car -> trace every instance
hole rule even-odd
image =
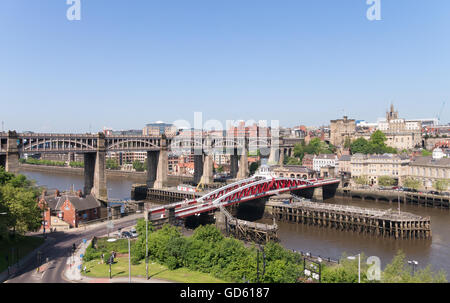
[[[132,228],[130,231],[131,236],[134,238],[138,237],[138,236],[137,232],[135,228]]]
[[[121,234],[121,238],[132,238],[132,234],[131,233],[127,231],[123,231]]]

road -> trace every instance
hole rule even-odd
[[[37,258],[33,258],[28,262],[15,274],[8,279],[5,283],[71,283],[62,276],[67,265],[67,258],[71,256],[73,242],[77,245],[81,244],[83,239],[89,239],[95,236],[102,236],[107,233],[106,222],[104,222],[84,230],[65,232],[55,232],[50,234],[49,237],[53,238],[54,242],[43,249],[43,260],[49,259],[49,262],[44,265],[45,270],[40,273],[37,272]],[[114,230],[131,226],[136,224],[138,218],[144,216],[140,214],[119,219],[114,221]]]

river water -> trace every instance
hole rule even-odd
[[[427,240],[419,239],[406,240],[408,239],[397,240],[390,238],[379,238],[356,233],[300,224],[279,222],[279,237],[282,245],[287,248],[305,252],[309,252],[315,255],[337,259],[344,253],[348,255],[354,255],[362,252],[367,256],[376,256],[380,257],[382,268],[389,262],[400,248],[405,254],[408,260],[417,260],[420,268],[430,264],[434,270],[444,269],[450,279],[450,210],[424,207],[412,205],[401,205],[401,210],[422,216],[430,216],[432,227],[432,239]],[[76,190],[83,189],[84,180],[83,176],[49,172],[33,172],[24,170],[21,173],[36,181],[37,185],[64,190],[74,187]],[[107,181],[108,195],[110,199],[129,199],[132,185],[135,181],[124,178],[114,177],[108,177]],[[397,203],[390,204],[386,202],[363,201],[349,198],[335,197],[324,202],[331,203],[381,209],[397,209]],[[260,222],[266,222],[266,219],[261,219]]]

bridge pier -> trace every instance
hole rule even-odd
[[[147,178],[146,183],[149,188],[153,188],[156,180],[157,170],[158,165],[159,151],[147,151]]]
[[[284,148],[280,148],[280,150],[279,163],[277,163],[281,166],[285,165],[284,164],[285,153],[285,149]]]
[[[85,153],[84,156],[84,193],[85,195],[89,195],[94,185],[94,177],[95,167],[96,157],[96,153]]]
[[[195,184],[199,184],[201,181],[203,173],[204,166],[203,159],[202,151],[197,151],[199,150],[195,151],[194,152],[194,182]]]
[[[239,160],[239,168],[237,178],[240,179],[244,179],[248,178],[249,174],[248,159],[248,149],[246,143],[245,146],[242,150],[242,153]]]
[[[203,164],[203,174],[201,178],[202,179],[202,183],[206,185],[209,185],[214,183],[213,170],[214,166],[213,162],[212,155],[206,155],[205,153]]]
[[[18,136],[16,132],[14,131],[8,131],[7,148],[6,153],[5,170],[8,172],[14,173],[18,173],[19,167],[19,154],[17,140],[18,140]]]
[[[156,176],[156,180],[154,184],[154,188],[159,189],[161,189],[167,187],[168,183],[168,151],[167,140],[165,136],[163,135],[161,139],[161,148],[159,153],[157,169]]]
[[[270,154],[268,160],[268,165],[276,165],[278,162],[279,154],[279,150],[277,145],[272,144],[270,150]]]
[[[230,157],[230,173],[232,178],[236,178],[237,177],[238,169],[238,160],[237,149],[235,148],[233,149],[233,153]]]
[[[319,202],[323,201],[323,187],[319,186],[320,187],[315,187],[313,193],[312,201]]]
[[[106,159],[106,153],[105,136],[103,133],[99,133],[97,141],[97,150],[95,163],[94,178],[94,184],[92,194],[98,199],[102,201],[106,201],[108,200],[106,180],[106,175],[105,171],[106,167],[105,163]]]

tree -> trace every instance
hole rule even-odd
[[[135,160],[133,163],[133,168],[137,171],[144,171],[145,169],[144,164],[138,160]]]
[[[368,185],[369,183],[368,177],[364,175],[363,176],[359,176],[354,178],[354,182],[357,184],[362,185]]]
[[[445,283],[447,282],[444,271],[440,271],[435,273],[431,270],[431,266],[427,266],[427,267],[423,269],[419,269],[413,273],[411,268],[407,264],[405,259],[405,255],[402,251],[398,251],[396,255],[393,259],[390,264],[389,263],[381,274],[381,282],[386,283]]]
[[[450,184],[450,181],[445,179],[441,179],[434,182],[434,185],[433,185],[436,190],[442,192],[447,190]]]
[[[116,159],[107,159],[106,162],[106,168],[109,169],[118,169],[120,168],[118,163]]]
[[[0,168],[0,211],[6,213],[6,215],[2,215],[1,219],[2,223],[0,227],[0,236],[5,239],[9,229],[13,230],[14,234],[17,233],[22,235],[29,231],[33,231],[37,229],[41,226],[42,214],[37,202],[37,198],[39,193],[33,182],[29,180],[23,175],[20,174],[16,175],[6,172]]]
[[[351,139],[348,137],[346,137],[344,143],[344,148],[351,148]]]
[[[396,183],[396,179],[393,178],[389,176],[380,176],[378,179],[378,181],[379,185],[384,186],[394,186]]]
[[[425,149],[422,149],[422,156],[431,156],[432,154],[433,153]]]
[[[351,142],[351,152],[352,154],[359,153],[366,154],[370,153],[371,149],[370,143],[366,139],[361,137],[361,138],[356,139],[352,144]]]
[[[403,186],[409,188],[415,189],[418,190],[421,186],[422,185],[420,181],[420,180],[413,178],[409,177],[411,178],[406,178],[403,182]]]
[[[367,140],[364,138],[359,138],[352,143],[351,144],[351,150],[352,154],[358,153],[369,154],[379,154],[390,153],[395,154],[399,151],[392,147],[386,146],[385,141],[387,140],[385,134],[379,130],[376,130],[371,136],[369,140]]]

